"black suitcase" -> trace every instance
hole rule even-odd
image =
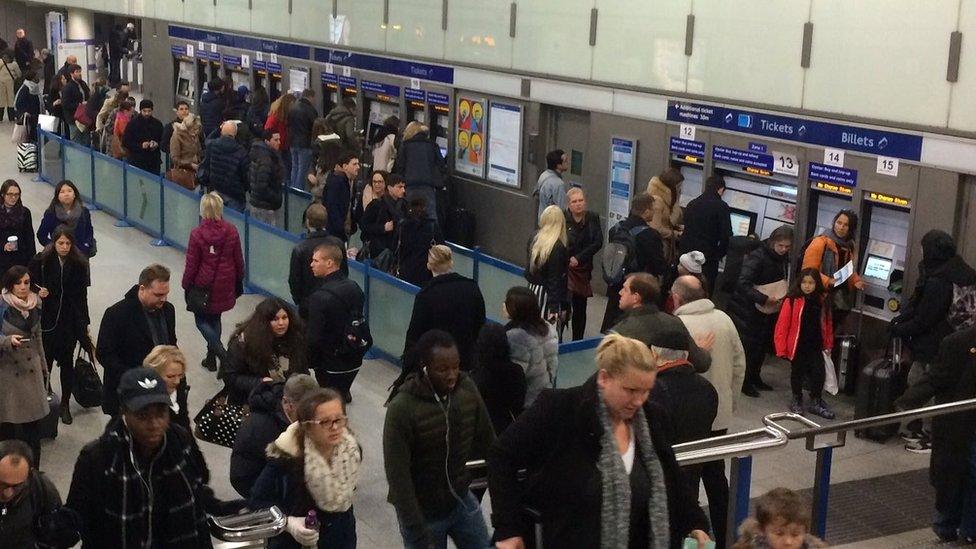
[[[41,439],[54,439],[57,437],[60,418],[60,397],[56,393],[49,391],[47,398],[50,410],[47,416],[40,420],[39,425],[39,435]]]
[[[872,361],[861,370],[857,382],[855,408],[855,419],[878,416],[895,412],[893,403],[905,391],[905,383],[901,363],[900,340],[894,339],[883,357]],[[888,425],[855,430],[855,436],[879,442],[884,442],[897,434],[899,427],[898,422]]]
[[[470,248],[475,245],[475,218],[472,212],[460,207],[452,208],[449,216],[447,240],[459,245]]]
[[[859,367],[859,360],[860,350],[857,336],[851,335],[835,336],[835,340],[832,358],[837,372],[838,387],[842,393],[849,394],[855,394],[856,382],[860,368]]]

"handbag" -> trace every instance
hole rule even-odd
[[[20,121],[14,125],[11,138],[11,143],[18,145],[27,142],[27,127],[24,121]]]
[[[570,292],[575,295],[585,297],[592,297],[593,293],[591,281],[592,264],[580,264],[576,267],[568,267],[567,274],[567,285]]]
[[[249,415],[249,406],[229,404],[228,399],[229,389],[225,386],[212,398],[207,401],[202,409],[194,418],[194,436],[200,440],[229,448],[233,447],[239,427]]]
[[[835,366],[829,351],[822,350],[825,372],[824,390],[832,395],[837,395],[839,391],[838,383]]]
[[[215,282],[220,266],[220,260],[222,256],[223,246],[221,246],[210,284],[206,286],[200,286],[194,285],[187,289],[185,294],[186,310],[195,313],[206,313],[209,306],[210,296],[213,284]]]
[[[92,120],[89,116],[87,110],[87,102],[82,102],[76,107],[73,118],[75,122],[79,127],[79,129],[86,129],[92,127]]]
[[[94,365],[95,360],[90,350],[87,350],[88,360],[86,360],[80,352],[76,354],[74,365],[75,371],[73,391],[74,397],[77,403],[85,408],[99,407],[102,403],[103,391],[102,381],[99,376]]]
[[[188,190],[194,190],[196,187],[196,172],[193,170],[180,167],[173,167],[166,171],[165,176],[166,179],[175,183]]]

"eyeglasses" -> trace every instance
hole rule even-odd
[[[310,425],[316,425],[324,427],[327,429],[340,429],[346,426],[347,422],[347,417],[341,417],[336,419],[328,420],[308,420],[303,422],[303,424]]]

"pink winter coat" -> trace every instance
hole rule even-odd
[[[244,262],[239,234],[234,225],[223,220],[202,220],[199,226],[191,230],[186,255],[186,263],[182,283],[184,291],[192,286],[207,286],[211,288],[208,314],[220,314],[233,308],[236,302],[238,282],[244,279]]]

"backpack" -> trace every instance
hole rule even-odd
[[[650,228],[645,224],[641,224],[626,230],[621,226],[622,220],[611,229],[607,246],[603,248],[602,263],[603,277],[607,284],[613,286],[621,285],[626,275],[640,270],[641,266],[637,264],[636,243],[636,236]]]
[[[373,344],[373,339],[368,322],[365,318],[361,309],[350,307],[340,295],[332,289],[324,288],[334,298],[348,307],[348,311],[340,340],[336,348],[334,356],[340,359],[360,363]]]
[[[961,286],[953,283],[953,300],[948,312],[947,320],[953,331],[959,331],[972,326],[976,323],[976,285]]]

